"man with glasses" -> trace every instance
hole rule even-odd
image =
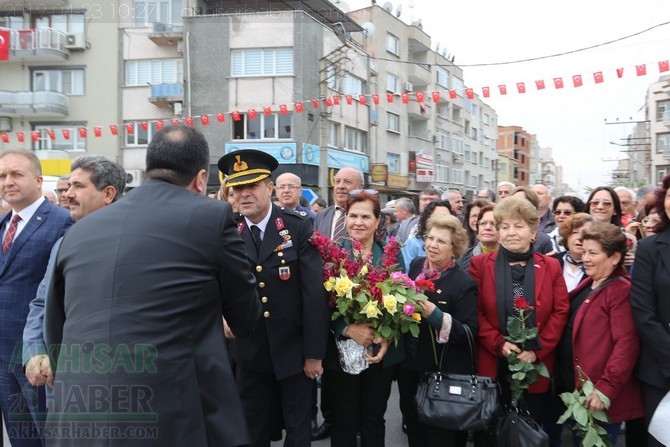
[[[56,192],[58,204],[61,208],[69,209],[70,207],[69,201],[66,195],[70,185],[69,184],[70,175],[63,175],[57,180],[56,187]]]
[[[292,173],[285,173],[278,176],[276,180],[276,194],[281,205],[294,209],[304,216],[309,216],[313,222],[317,215],[307,208],[303,207],[300,203],[300,199],[302,191],[301,180],[298,176]]]
[[[482,189],[478,191],[476,198],[479,199],[487,200],[488,202],[495,203],[496,201],[496,193],[489,189]]]
[[[568,218],[577,213],[584,212],[585,208],[584,202],[579,198],[572,196],[560,196],[553,201],[552,211],[556,225],[556,227],[547,235],[550,237],[554,251],[559,252],[565,251],[566,249],[561,243],[559,232],[561,226]]]

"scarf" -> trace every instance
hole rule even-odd
[[[521,283],[522,294],[530,306],[535,307],[535,268],[533,258],[533,249],[532,244],[528,251],[523,253],[512,252],[506,249],[501,245],[495,260],[495,279],[497,303],[497,307],[501,332],[507,335],[507,321],[510,316],[519,317],[513,306],[514,296],[513,278],[511,262],[518,262],[525,261],[526,263],[523,273],[523,278],[519,277]],[[538,336],[535,339],[527,341],[525,347],[526,350],[536,350],[541,348]],[[535,309],[527,315],[526,327],[531,328],[536,327],[535,318]]]
[[[565,261],[573,265],[581,267],[583,270],[583,261],[579,260],[575,260],[570,254],[569,251],[567,251],[565,257]]]

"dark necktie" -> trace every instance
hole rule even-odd
[[[256,248],[257,254],[259,253],[262,240],[261,237],[261,231],[259,227],[255,225],[252,225],[251,228],[254,244]]]
[[[8,229],[3,239],[2,246],[3,253],[7,253],[11,247],[18,227],[18,223],[21,218],[17,213],[12,218],[9,225]]]
[[[335,223],[335,227],[333,233],[333,239],[332,237],[333,242],[338,243],[344,238],[346,234],[345,227],[345,214],[344,209],[340,208],[335,209],[340,211],[339,217],[337,219]]]

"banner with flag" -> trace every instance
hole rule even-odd
[[[0,29],[0,61],[5,61],[9,60],[10,46],[10,30],[6,29]]]

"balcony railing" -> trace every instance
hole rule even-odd
[[[15,59],[28,60],[39,60],[48,61],[67,60],[69,55],[66,46],[66,34],[59,30],[50,28],[11,30],[3,27],[2,29],[10,32],[10,60]]]
[[[171,83],[169,84],[155,84],[151,85],[149,101],[156,105],[165,105],[183,101],[184,92],[182,83]]]
[[[66,117],[69,113],[69,99],[65,94],[51,91],[20,91],[16,92],[4,91],[0,91],[0,115],[14,117],[18,116],[43,117]]]

